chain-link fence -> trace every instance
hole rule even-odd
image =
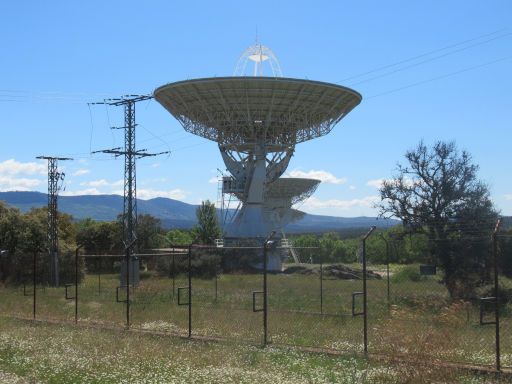
[[[292,345],[340,350],[347,352],[355,352],[362,351],[362,306],[361,293],[363,288],[361,279],[342,280],[336,276],[337,269],[327,265],[301,265],[287,268],[286,273],[275,273],[270,275],[268,291],[269,299],[269,332],[271,342],[275,344]]]
[[[176,246],[158,253],[114,255],[85,255],[78,252],[73,256],[72,269],[65,273],[60,287],[50,287],[44,266],[48,257],[42,253],[24,256],[24,270],[15,283],[4,285],[0,290],[0,307],[4,315],[55,321],[72,321],[103,326],[127,327],[143,331],[172,334],[177,336],[251,343],[255,345],[269,344],[352,353],[366,352],[422,361],[427,358],[466,364],[496,366],[498,357],[502,366],[512,367],[512,305],[509,301],[512,285],[510,277],[503,272],[495,282],[493,255],[500,251],[500,241],[506,240],[498,238],[495,243],[487,239],[480,240],[479,246],[488,250],[491,261],[465,268],[465,285],[471,286],[472,295],[456,298],[461,288],[447,281],[447,276],[440,267],[431,264],[395,265],[369,265],[365,274],[361,265],[321,264],[287,264],[283,271],[268,271],[265,261],[266,247],[236,247]]]
[[[193,314],[194,326],[193,330],[195,335],[249,342],[255,344],[261,344],[263,340],[263,321],[262,316],[264,293],[262,264],[263,252],[262,248],[245,247],[241,248],[226,248],[221,250],[214,248],[200,248],[196,250],[195,259],[199,263],[208,265],[207,270],[196,273],[197,277],[193,277],[194,294]],[[238,265],[238,259],[244,260],[244,264]]]
[[[433,266],[414,265],[400,269],[391,276],[389,308],[383,304],[387,301],[383,294],[386,290],[385,281],[370,281],[369,286],[369,338],[371,351],[421,361],[428,357],[441,361],[492,366],[495,362],[495,331],[492,322],[494,318],[494,303],[490,297],[494,294],[490,286],[487,293],[484,289],[480,290],[481,294],[461,299],[452,298],[446,287],[443,274]],[[483,322],[480,321],[480,309],[483,304]],[[470,271],[474,276],[481,271]]]

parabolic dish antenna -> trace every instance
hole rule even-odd
[[[161,86],[154,91],[154,98],[179,121],[186,131],[210,140],[217,142],[224,162],[231,176],[222,177],[222,193],[235,196],[242,204],[230,225],[226,226],[224,239],[239,245],[251,243],[261,244],[272,230],[280,234],[283,224],[301,216],[291,207],[296,203],[302,201],[313,193],[318,184],[317,180],[280,178],[284,173],[295,150],[296,144],[324,136],[363,99],[359,93],[349,88],[329,83],[291,78],[262,76],[262,65],[267,62],[271,64],[274,76],[280,75],[280,68],[274,54],[266,47],[258,43],[244,52],[237,66],[244,69],[248,61],[255,63],[254,77],[241,76],[197,79],[177,82]],[[281,267],[280,254],[270,252],[269,269],[278,271]]]
[[[180,121],[186,131],[225,145],[244,147],[248,146],[252,147],[259,142],[269,145],[290,146],[325,135],[361,101],[361,95],[355,91],[339,85],[302,79],[259,77],[226,77],[189,80],[168,84],[156,89],[154,93],[155,98],[176,118]]]
[[[320,183],[320,180],[303,178],[293,178],[283,177],[285,178],[280,178],[268,185],[265,194],[265,200],[281,200],[281,199],[289,201],[290,206],[297,204],[307,199],[313,194]]]
[[[282,233],[283,228],[288,224],[303,217],[304,213],[291,208],[295,205],[309,198],[314,192],[320,183],[320,180],[301,178],[289,178],[285,177],[276,180],[267,186],[264,197],[263,207],[267,221],[273,225],[272,231]]]

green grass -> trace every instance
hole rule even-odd
[[[479,326],[478,308],[467,303],[450,303],[445,287],[438,282],[439,277],[433,276],[416,282],[408,281],[392,283],[390,309],[387,304],[387,287],[385,279],[368,281],[369,349],[371,353],[381,353],[391,356],[427,356],[449,361],[489,365],[494,364],[494,326]],[[292,345],[331,349],[348,354],[362,353],[362,316],[351,316],[352,292],[362,291],[362,281],[327,279],[323,281],[323,306],[320,306],[320,279],[314,275],[268,275],[269,303],[268,329],[271,346]],[[252,310],[252,292],[262,290],[262,276],[258,274],[226,274],[219,277],[217,299],[215,299],[215,279],[193,279],[192,334],[197,337],[220,338],[255,346],[261,345],[263,338],[263,314]],[[154,276],[143,280],[132,293],[131,322],[133,328],[185,336],[188,332],[188,307],[177,304],[177,287],[187,287],[187,279],[185,275],[176,277],[174,294],[172,279]],[[123,327],[126,315],[125,303],[115,303],[115,289],[119,284],[117,275],[102,275],[100,290],[97,275],[88,275],[79,288],[79,323]],[[74,301],[64,299],[64,288],[37,289],[37,318],[70,321],[74,320]],[[24,295],[21,287],[0,288],[0,310],[3,315],[32,317],[32,297]],[[502,320],[502,360],[504,366],[512,366],[512,311],[508,310]],[[362,299],[359,295],[356,299],[356,309],[361,310]],[[261,307],[261,296],[257,295],[257,307]]]
[[[302,352],[295,349],[274,347],[262,348],[249,345],[194,341],[173,337],[165,337],[143,333],[28,322],[2,318],[0,322],[0,382],[5,383],[48,383],[55,384],[88,383],[254,383],[262,384],[269,383],[428,383],[491,383],[488,378],[422,365],[412,368],[408,365],[392,364],[371,360],[367,361],[355,356],[331,356],[324,354]]]

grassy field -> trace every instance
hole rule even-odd
[[[494,326],[479,326],[479,309],[469,303],[449,302],[444,286],[438,282],[439,278],[434,276],[416,282],[410,281],[393,282],[391,286],[391,303],[387,303],[387,287],[385,279],[368,281],[369,310],[369,352],[394,357],[405,356],[419,360],[431,359],[493,366],[494,362]],[[268,331],[271,345],[323,348],[344,353],[348,355],[362,353],[362,316],[352,316],[352,293],[362,291],[362,282],[357,280],[324,279],[322,303],[320,297],[320,278],[315,275],[268,275],[269,302]],[[222,339],[249,346],[260,346],[263,338],[263,312],[253,312],[253,292],[262,290],[262,276],[258,274],[225,274],[216,279],[193,279],[192,334],[198,338]],[[131,319],[132,328],[184,336],[188,333],[188,306],[177,304],[177,287],[187,287],[186,275],[176,277],[173,290],[172,279],[151,275],[142,280],[138,287],[132,290]],[[122,329],[126,315],[125,303],[116,303],[116,288],[119,284],[117,274],[101,275],[88,275],[79,288],[79,324],[94,324]],[[65,299],[63,288],[37,288],[37,318],[67,321],[74,320],[74,301]],[[2,314],[27,318],[32,316],[32,297],[23,295],[23,287],[5,287],[0,290],[0,309]],[[502,319],[502,362],[504,366],[512,366],[512,322],[510,311],[506,310]],[[356,311],[361,309],[362,297],[356,296]],[[256,294],[256,307],[261,307],[262,295]],[[186,291],[182,291],[182,300],[187,301]],[[74,288],[70,288],[69,294],[74,295]],[[122,289],[119,294],[124,298],[125,293]],[[395,273],[399,267],[393,267]]]
[[[0,318],[0,383],[44,383],[59,384],[82,383],[148,383],[292,383],[296,384],[307,383],[450,383],[499,383],[491,376],[483,376],[443,369],[419,362],[413,366],[371,359],[367,361],[355,356],[331,356],[324,354],[302,352],[292,348],[269,347],[263,348],[247,345],[188,340],[175,337],[165,337],[131,331],[115,330],[37,323]]]

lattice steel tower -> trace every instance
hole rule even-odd
[[[136,159],[140,158],[161,155],[169,152],[147,153],[147,149],[137,150],[135,143],[135,130],[137,125],[135,122],[135,104],[138,102],[151,99],[153,96],[143,95],[125,95],[120,98],[114,99],[107,99],[102,102],[91,104],[104,104],[124,107],[124,126],[120,127],[111,127],[114,129],[124,129],[124,151],[121,147],[105,150],[95,151],[92,153],[105,153],[112,154],[116,157],[123,155],[125,160],[124,169],[124,198],[123,221],[123,239],[125,246],[129,248],[130,253],[133,254],[134,246],[137,239],[136,233],[137,223],[136,177]],[[134,279],[129,283],[138,284],[138,260],[132,256],[130,268],[130,275]],[[124,283],[125,274],[122,270],[121,274],[121,282]],[[127,266],[123,265],[123,270]]]
[[[48,161],[48,189],[47,230],[50,272],[49,281],[50,285],[58,287],[59,285],[59,267],[58,244],[58,206],[57,202],[58,196],[65,174],[58,170],[58,161],[72,160],[72,158],[45,156],[38,156],[37,159],[44,159]]]

